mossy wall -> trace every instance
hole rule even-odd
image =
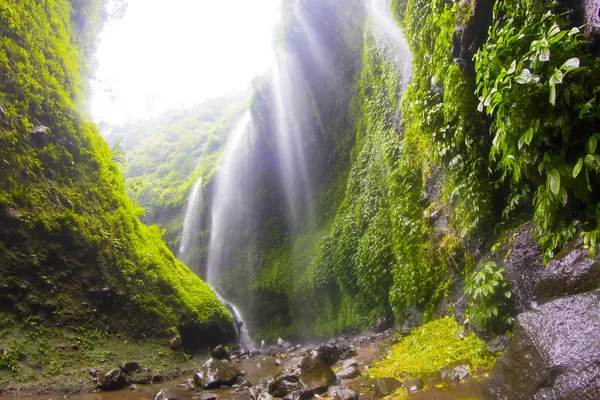
[[[157,228],[145,226],[139,219],[140,211],[127,196],[123,178],[108,146],[99,134],[96,126],[81,112],[86,102],[86,84],[92,64],[93,43],[104,18],[100,1],[47,0],[43,1],[7,1],[0,5],[0,103],[5,113],[0,114],[0,157],[1,161],[0,196],[0,311],[12,314],[19,323],[95,327],[137,336],[143,335],[171,337],[181,328],[194,326],[206,335],[203,340],[209,342],[233,337],[232,318],[211,289],[173,256],[165,245]]]

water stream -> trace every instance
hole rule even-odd
[[[194,273],[199,273],[199,266],[198,257],[193,257],[194,251],[198,245],[199,234],[201,229],[201,209],[203,201],[202,188],[202,179],[200,176],[195,183],[187,203],[183,225],[182,237],[178,251],[178,259],[186,264]]]

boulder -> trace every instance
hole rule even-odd
[[[499,335],[495,337],[487,344],[487,350],[489,353],[496,354],[506,350],[510,342],[510,337],[507,335]]]
[[[515,233],[511,233],[507,240],[511,243],[509,248],[502,249],[507,252],[501,255],[508,254],[504,263],[505,270],[504,275],[506,280],[509,284],[511,292],[511,302],[515,310],[519,313],[529,311],[537,302],[538,283],[541,274],[545,267],[542,261],[542,254],[539,245],[533,241],[533,224],[526,224]]]
[[[278,338],[277,343],[278,346],[284,349],[290,349],[293,345],[290,343],[280,338]]]
[[[105,390],[116,390],[124,388],[128,384],[127,379],[124,373],[119,369],[113,369],[99,375],[99,385],[100,389]]]
[[[398,380],[394,378],[380,378],[375,381],[374,388],[375,392],[378,396],[383,397],[388,396],[394,393],[398,389],[402,386],[402,383]]]
[[[211,350],[210,355],[214,358],[218,360],[230,360],[229,354],[223,345],[219,345],[217,346]]]
[[[410,394],[411,394],[415,393],[424,388],[424,383],[421,379],[417,378],[410,378],[406,380],[405,380],[403,384],[403,387],[406,392]]]
[[[139,363],[132,361],[124,361],[119,364],[119,368],[126,374],[132,372],[140,370],[141,367]]]
[[[463,364],[465,365],[459,365],[444,367],[439,371],[441,379],[446,383],[450,384],[454,384],[458,383],[462,380],[466,379],[469,375],[469,365]]]
[[[374,322],[373,329],[374,331],[380,333],[392,328],[393,326],[393,322],[391,319],[384,317],[380,317]]]
[[[194,383],[201,388],[208,389],[218,388],[222,386],[230,386],[234,384],[240,374],[238,369],[229,361],[211,358],[205,362],[200,369],[194,376]]]
[[[337,386],[333,386],[328,389],[327,396],[328,398],[332,398],[336,400],[358,400],[359,393],[349,388],[345,387]]]
[[[312,358],[321,360],[328,365],[331,366],[335,365],[339,360],[355,356],[356,352],[353,346],[345,342],[337,342],[334,344],[321,344],[316,348],[312,350],[311,355]]]
[[[352,379],[356,378],[361,375],[361,373],[357,366],[350,366],[342,369],[336,376],[340,379]]]
[[[177,351],[181,349],[182,343],[181,337],[178,335],[174,337],[169,341],[169,346],[173,351]]]
[[[533,399],[600,399],[600,317],[600,289],[592,292],[557,299],[541,306],[536,310],[518,315],[514,327],[514,336],[506,352],[498,360],[483,387],[484,399],[503,399],[518,400]]]
[[[558,297],[577,294],[589,291],[598,288],[600,281],[600,263],[597,259],[589,259],[587,250],[581,248],[577,248],[567,253],[563,258],[552,260],[541,274],[538,289],[538,303],[544,303]]]
[[[310,398],[316,394],[320,394],[327,391],[328,387],[332,385],[336,382],[336,377],[331,367],[319,359],[307,356],[298,361],[296,360],[285,365],[288,366],[268,384],[268,392],[275,397],[284,397],[294,393],[303,398]]]
[[[176,400],[177,396],[171,390],[167,389],[161,389],[163,390],[159,391],[155,397],[155,400]]]
[[[317,359],[314,359],[310,357],[304,357],[300,363],[300,378],[308,390],[314,394],[320,394],[324,392],[332,385],[336,382],[336,376],[330,366]]]

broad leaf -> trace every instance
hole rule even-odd
[[[555,106],[556,100],[556,88],[554,84],[550,84],[549,102],[554,106]]]
[[[531,72],[527,69],[523,69],[517,77],[515,78],[518,83],[522,84],[526,84],[530,82],[532,78],[532,76]]]
[[[508,75],[509,73],[509,75],[514,73],[516,69],[516,60],[513,60],[509,69],[507,72]]]
[[[580,60],[579,59],[575,57],[565,61],[561,67],[561,70],[563,70],[566,72],[568,72],[576,69],[579,68],[580,64]]]
[[[597,147],[597,139],[595,136],[591,136],[588,142],[588,146],[589,152],[590,154],[594,154]]]
[[[533,136],[534,131],[533,127],[531,127],[526,131],[525,135],[524,133],[520,139],[519,138],[518,145],[519,149],[521,149],[524,143],[525,144],[529,145],[531,143]]]
[[[551,191],[554,195],[558,195],[560,191],[560,176],[559,172],[555,169],[552,169],[549,173],[549,187]]]
[[[579,158],[573,170],[573,178],[576,178],[579,174],[582,168],[583,164],[583,158]]]
[[[562,71],[558,69],[556,69],[554,73],[551,77],[550,79],[550,83],[551,85],[560,84],[562,83],[563,77],[564,76]]]

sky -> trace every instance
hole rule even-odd
[[[122,19],[109,22],[101,34],[97,53],[98,67],[93,85],[92,115],[97,122],[121,123],[129,119],[147,118],[166,109],[192,105],[206,99],[248,87],[252,78],[265,71],[273,59],[272,47],[274,30],[279,17],[279,0],[250,0],[127,0],[127,11]]]

